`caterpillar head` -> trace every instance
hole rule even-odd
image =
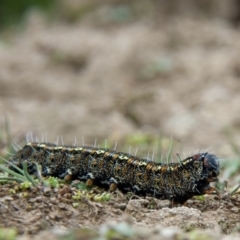
[[[201,155],[201,159],[203,162],[204,169],[207,175],[207,181],[209,182],[213,182],[218,180],[218,176],[220,172],[220,165],[219,160],[214,154],[204,153],[202,154]]]

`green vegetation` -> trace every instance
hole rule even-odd
[[[8,163],[17,171],[20,173],[18,173],[2,165],[0,165],[0,169],[4,172],[4,176],[2,176],[0,177],[0,181],[14,181],[23,183],[25,182],[29,182],[32,186],[37,187],[38,187],[38,184],[35,179],[31,176],[30,176],[27,170],[27,162],[24,162],[23,165],[23,169],[21,169],[15,165],[10,162],[6,160],[4,160]],[[35,164],[37,171],[39,174],[40,177],[40,168],[38,164]],[[30,188],[29,184],[26,184],[26,188]],[[8,176],[9,173],[12,176]]]
[[[0,7],[0,29],[5,27],[14,25],[20,22],[25,16],[28,12],[30,10],[34,8],[40,9],[45,11],[49,11],[53,8],[56,1],[54,0],[20,0],[16,1],[12,0],[1,0]]]
[[[84,198],[85,199],[91,200],[97,202],[105,202],[110,200],[111,198],[111,194],[107,192],[104,192],[96,194],[93,190],[89,191],[90,190],[76,190],[73,195],[72,198],[72,199],[76,201],[80,201]]]
[[[17,235],[17,231],[15,229],[11,228],[0,228],[0,240],[12,240],[16,239]]]

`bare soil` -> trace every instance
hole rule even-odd
[[[231,195],[225,193],[220,196],[206,196],[203,200],[196,199],[192,199],[188,201],[186,206],[182,206],[169,208],[169,201],[162,201],[152,198],[141,198],[137,196],[130,196],[124,195],[119,192],[112,194],[111,200],[104,202],[97,202],[87,196],[83,196],[80,200],[74,200],[72,197],[77,190],[70,185],[63,185],[62,187],[53,189],[34,189],[21,191],[18,184],[9,184],[1,185],[0,198],[0,210],[1,216],[0,227],[9,228],[14,227],[19,235],[23,236],[19,239],[29,239],[35,236],[34,239],[39,239],[44,233],[49,239],[52,235],[58,238],[64,235],[68,236],[70,229],[77,239],[78,234],[85,234],[88,239],[92,239],[102,233],[97,228],[110,228],[116,226],[120,223],[125,223],[124,228],[130,227],[135,233],[131,238],[146,237],[146,230],[150,239],[154,236],[164,238],[164,234],[163,229],[169,229],[170,239],[178,235],[198,229],[205,229],[204,234],[208,237],[210,230],[215,232],[210,236],[214,239],[218,239],[221,234],[239,233],[239,220],[240,194]],[[123,228],[123,232],[119,231],[120,239],[124,239],[124,232],[128,230]],[[101,193],[103,190],[96,188],[94,193]],[[88,229],[95,229],[94,235],[92,231],[85,232]],[[223,234],[220,239],[225,239]]]
[[[151,17],[148,13],[142,18],[134,18],[126,22],[120,22],[112,16],[120,10],[110,6],[100,6],[72,24],[63,21],[47,22],[43,16],[37,12],[32,12],[27,19],[24,27],[18,32],[9,31],[1,34],[0,44],[0,121],[3,132],[0,155],[7,156],[7,142],[24,142],[26,136],[31,141],[31,134],[52,142],[56,141],[57,136],[63,136],[64,143],[73,144],[76,137],[79,144],[92,145],[96,138],[100,143],[107,139],[114,144],[125,145],[120,151],[127,151],[133,141],[124,141],[133,135],[139,147],[141,157],[142,136],[150,136],[156,139],[161,134],[180,142],[181,147],[175,151],[194,152],[198,149],[207,149],[223,158],[234,159],[235,154],[229,140],[234,139],[236,146],[240,146],[240,94],[240,32],[237,26],[223,18],[202,16],[198,14],[155,15]],[[184,206],[169,208],[169,202],[155,199],[134,197],[130,198],[120,193],[113,194],[109,202],[97,202],[88,198],[82,198],[76,206],[72,196],[75,189],[69,184],[56,189],[32,189],[24,192],[18,189],[16,183],[0,184],[0,228],[16,228],[19,239],[56,239],[73,236],[79,239],[124,239],[128,238],[137,239],[198,239],[239,239],[240,219],[239,215],[240,197],[238,192],[232,196],[224,193],[219,196],[206,196],[202,199],[192,199]],[[223,170],[219,181],[229,181],[230,188],[239,183],[239,174],[233,179]],[[5,119],[10,129],[5,133],[4,127]],[[157,146],[149,140],[150,151]]]

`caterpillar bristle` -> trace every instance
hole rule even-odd
[[[131,146],[130,144],[128,154],[131,155]]]
[[[137,146],[135,152],[134,156],[136,157],[138,151],[138,147]]]
[[[115,152],[117,148],[117,142],[115,142],[115,145],[113,149]]]
[[[61,134],[61,140],[63,146],[64,144],[63,136]]]
[[[152,156],[151,161],[154,161],[154,149],[152,152]]]
[[[97,138],[95,138],[94,145],[95,148],[97,145]]]
[[[16,152],[22,148],[16,144],[18,143],[14,143],[12,144],[13,148]]]

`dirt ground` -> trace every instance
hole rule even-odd
[[[208,149],[223,159],[234,160],[236,156],[230,143],[232,138],[236,146],[240,146],[240,118],[238,113],[240,109],[240,34],[239,27],[220,17],[211,17],[189,14],[176,14],[169,17],[160,14],[150,18],[147,11],[142,18],[136,17],[128,8],[106,5],[91,11],[82,18],[72,23],[61,21],[48,22],[40,13],[33,11],[29,15],[24,26],[17,31],[6,31],[0,35],[0,99],[1,155],[7,156],[7,142],[15,142],[22,145],[26,137],[31,140],[31,135],[53,142],[62,135],[64,143],[71,144],[77,139],[78,144],[93,145],[96,138],[100,144],[106,139],[114,145],[117,141],[119,151],[128,151],[131,144],[139,146],[138,155],[147,154],[145,150],[141,150],[141,136],[150,136],[156,140],[161,133],[168,139],[172,137],[180,146],[176,151],[191,152]],[[45,192],[43,189],[11,192],[17,186],[9,184],[0,185],[0,228],[16,228],[20,239],[50,239],[75,236],[80,239],[124,239],[128,237],[134,239],[202,239],[195,236],[211,239],[239,239],[239,218],[240,199],[239,192],[231,196],[222,193],[221,197],[207,196],[203,199],[189,200],[187,205],[169,209],[167,201],[134,197],[130,199],[120,193],[112,194],[111,200],[105,203],[82,198],[74,208],[71,196],[75,190],[72,186],[67,186]],[[220,181],[228,181],[231,188],[239,183],[239,176],[229,179],[223,168]],[[158,147],[151,140],[148,145],[151,151]],[[10,129],[6,134],[4,127],[6,120]],[[126,141],[130,136],[135,136],[136,142]],[[69,234],[69,228],[75,230]]]
[[[6,228],[14,228],[21,237],[18,239],[41,239],[44,237],[48,239],[60,239],[65,236],[65,239],[70,239],[70,230],[75,239],[96,239],[96,237],[106,237],[102,239],[126,239],[125,236],[134,239],[167,239],[176,239],[176,236],[189,239],[204,239],[202,238],[194,238],[195,234],[202,234],[203,238],[216,239],[229,239],[225,234],[231,233],[231,237],[239,237],[239,216],[240,198],[239,193],[231,196],[225,193],[220,196],[208,196],[201,200],[197,199],[188,200],[187,206],[182,206],[169,208],[169,201],[162,201],[152,198],[129,197],[118,192],[112,195],[111,201],[103,202],[89,198],[87,194],[82,196],[80,200],[72,199],[77,189],[69,185],[65,185],[59,188],[53,189],[35,189],[22,191],[17,184],[5,184],[1,186],[0,196],[1,195],[0,205],[1,217],[0,226]],[[95,188],[91,191],[95,194],[102,194],[103,191]],[[195,231],[194,235],[189,235],[189,232],[193,233]],[[10,193],[10,189],[15,191]]]

